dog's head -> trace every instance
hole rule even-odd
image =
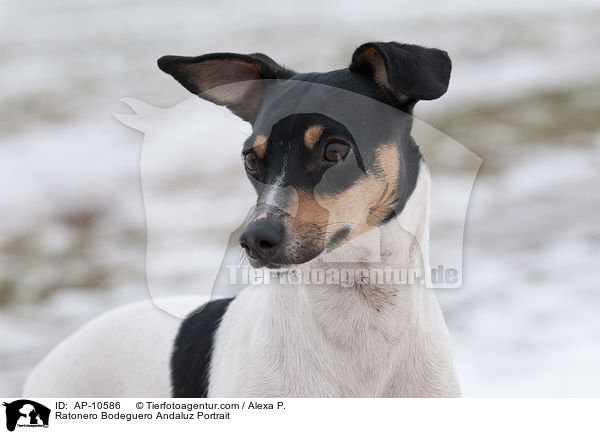
[[[159,59],[158,66],[171,75],[192,93],[229,109],[252,125],[254,131],[243,146],[242,161],[248,177],[257,191],[258,199],[239,240],[254,266],[278,267],[305,263],[363,233],[370,227],[383,224],[402,211],[416,184],[421,155],[410,135],[412,109],[417,101],[436,99],[446,92],[450,76],[451,62],[445,51],[391,42],[364,44],[355,51],[349,68],[323,73],[296,73],[281,66],[264,54],[243,55],[228,53],[217,53],[194,57],[166,56]]]

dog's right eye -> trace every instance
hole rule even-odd
[[[345,159],[350,149],[350,148],[347,144],[341,143],[337,141],[332,141],[326,145],[323,158],[327,161],[336,163],[341,161]]]
[[[244,159],[245,165],[247,169],[251,172],[255,172],[258,170],[259,166],[258,160],[254,152],[250,152],[246,154],[245,153]]]

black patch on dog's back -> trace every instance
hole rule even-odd
[[[212,356],[214,336],[222,318],[233,298],[211,301],[192,312],[182,323],[175,339],[173,352],[171,358],[171,373],[172,393],[175,398],[207,397],[209,380],[209,366]]]

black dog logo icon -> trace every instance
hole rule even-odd
[[[6,408],[6,426],[9,431],[14,431],[17,425],[29,427],[38,426],[42,426],[47,427],[49,422],[49,418],[51,410],[43,405],[31,400],[22,399],[8,403],[2,403]]]

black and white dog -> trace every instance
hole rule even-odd
[[[265,267],[280,275],[314,269],[366,271],[385,268],[421,270],[423,279],[401,283],[359,278],[348,287],[333,280],[315,284],[270,282],[245,288],[234,298],[216,299],[192,312],[187,300],[172,300],[189,313],[183,321],[164,313],[148,302],[125,306],[96,319],[64,341],[35,368],[24,387],[25,396],[65,396],[286,397],[454,397],[460,394],[453,366],[449,335],[433,291],[427,287],[428,255],[429,174],[419,149],[411,136],[411,114],[416,101],[436,99],[446,93],[452,64],[445,51],[392,42],[363,44],[354,52],[349,68],[323,73],[297,73],[281,66],[264,54],[247,55],[219,53],[195,57],[165,56],[157,64],[192,93],[225,107],[251,124],[253,132],[243,146],[242,157],[247,175],[259,197],[239,240],[253,267]]]

